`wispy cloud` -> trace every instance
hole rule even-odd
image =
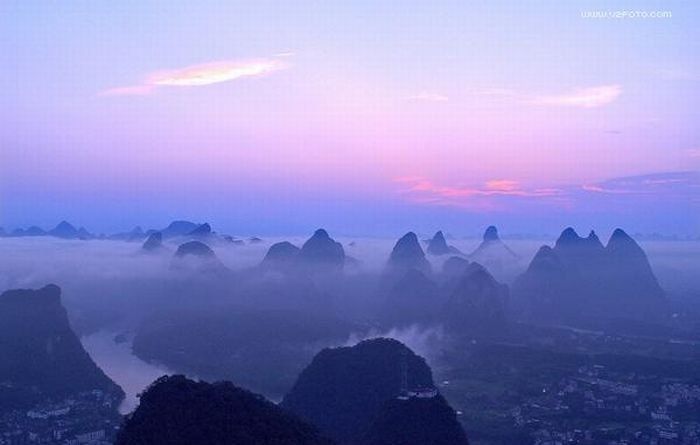
[[[541,105],[564,106],[588,108],[595,108],[610,104],[616,100],[622,93],[622,89],[620,85],[604,85],[602,86],[590,87],[577,89],[567,93],[556,95],[544,95],[534,97],[534,102]]]
[[[694,149],[687,149],[686,151],[687,156],[694,159],[700,159],[700,148],[696,148]]]
[[[521,91],[505,88],[484,88],[468,90],[466,94],[470,96],[498,100],[510,100],[526,104],[533,104],[541,106],[561,106],[587,108],[595,108],[610,104],[616,100],[622,93],[622,86],[615,84],[607,85],[577,88],[567,92],[555,94],[546,94]]]
[[[409,96],[405,99],[412,101],[439,102],[445,102],[450,99],[445,95],[433,92],[422,92],[417,94]]]
[[[601,200],[636,200],[642,202],[661,200],[671,202],[698,202],[697,197],[700,192],[700,172],[670,172],[611,179],[595,183],[548,186],[525,186],[517,181],[505,179],[492,179],[480,184],[468,185],[453,185],[439,184],[427,178],[419,176],[396,177],[394,181],[398,186],[398,193],[406,200],[416,204],[445,206],[484,211],[500,211],[519,206],[543,205],[569,209]]]
[[[99,93],[104,96],[137,95],[144,95],[149,94],[162,87],[188,87],[203,86],[235,80],[248,77],[258,77],[287,67],[288,65],[277,58],[262,58],[260,59],[219,61],[188,66],[177,69],[156,71],[147,75],[142,83],[134,85],[106,89]],[[289,57],[292,53],[287,53],[284,57]]]
[[[470,185],[448,185],[438,184],[426,178],[417,176],[395,178],[395,182],[401,184],[400,193],[413,202],[420,203],[473,208],[478,209],[494,209],[498,207],[494,200],[484,199],[491,197],[553,198],[561,195],[561,190],[554,188],[531,188],[523,187],[519,182],[505,179],[497,179],[489,180],[482,184]]]
[[[690,172],[673,172],[618,178],[612,179],[598,183],[582,185],[581,189],[586,192],[615,195],[647,195],[656,197],[663,196],[684,196],[690,193],[697,194],[700,190],[700,172],[688,171]]]

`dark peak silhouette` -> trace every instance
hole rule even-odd
[[[448,245],[442,231],[438,231],[434,236],[429,242],[427,250],[427,253],[434,255],[456,254],[460,254],[459,250],[454,247]]]
[[[183,257],[191,255],[192,256],[208,258],[215,258],[216,256],[213,250],[207,245],[199,241],[190,241],[180,245],[175,253],[175,257]]]
[[[419,243],[416,233],[408,232],[397,241],[390,255],[388,263],[389,268],[395,270],[400,270],[414,268],[427,273],[431,270],[430,264],[425,257],[425,254]]]
[[[199,225],[195,223],[188,221],[181,220],[177,220],[170,223],[165,229],[161,230],[161,232],[164,238],[169,238],[179,236],[184,236],[190,233],[199,227]]]
[[[505,309],[509,294],[507,286],[498,282],[489,272],[486,268],[475,262],[471,262],[457,282],[448,299],[445,309],[445,314],[449,325],[453,330],[470,332],[496,329],[505,319]]]
[[[225,445],[254,444],[277,445],[331,445],[330,441],[320,437],[315,428],[281,409],[261,396],[238,387],[229,382],[207,383],[201,381],[197,382],[180,375],[161,377],[149,386],[141,396],[138,408],[126,418],[116,440],[116,445],[166,444],[173,445],[212,444]]]
[[[324,229],[318,229],[303,245],[300,252],[300,258],[308,263],[317,264],[324,264],[339,267],[343,266],[345,258],[344,250],[341,244],[332,239]]]
[[[152,232],[148,237],[142,246],[142,250],[152,252],[159,250],[163,248],[163,238],[161,232]]]
[[[171,265],[171,269],[195,271],[195,272],[221,274],[226,273],[228,270],[218,258],[212,249],[206,244],[200,241],[191,241],[183,243],[179,246],[174,255]]]
[[[631,252],[636,253],[640,253],[644,255],[643,251],[636,241],[631,237],[623,230],[617,227],[614,231],[608,241],[606,248],[611,252],[620,251]]]
[[[440,394],[433,397],[413,397],[405,399],[399,398],[391,399],[382,406],[373,422],[363,442],[366,445],[412,445],[419,444],[442,445],[469,445],[465,432],[457,419],[456,413]]]
[[[287,241],[284,241],[273,244],[268,250],[262,262],[262,267],[283,268],[290,267],[296,264],[297,259],[298,260],[301,249]]]
[[[23,305],[29,307],[36,308],[36,310],[55,310],[61,306],[61,301],[60,299],[61,291],[60,287],[54,284],[49,284],[37,290],[29,289],[18,289],[6,291],[0,295],[0,304],[18,307]]]
[[[486,265],[492,270],[498,272],[504,268],[512,264],[518,259],[518,255],[509,248],[500,238],[496,227],[492,225],[487,228],[484,233],[482,243],[468,256],[473,260]]]
[[[563,266],[560,259],[554,250],[549,246],[545,245],[540,247],[530,263],[528,267],[528,271],[533,272],[561,271]]]
[[[437,231],[429,243],[427,250],[428,253],[436,255],[441,255],[449,253],[450,251],[445,238],[442,231]]]
[[[6,230],[5,232],[4,228],[0,227],[0,237],[3,237],[7,235]]]
[[[62,221],[55,227],[47,233],[51,236],[67,239],[73,239],[78,238],[78,231],[73,225],[68,222],[64,220]]]
[[[249,243],[253,244],[260,243],[263,241],[261,238],[257,237],[251,237],[248,239]]]
[[[317,426],[322,432],[341,444],[352,444],[359,443],[384,403],[400,395],[405,384],[408,389],[434,387],[431,370],[424,360],[399,341],[384,338],[363,341],[354,346],[325,349],[319,352],[299,376],[291,391],[286,395],[281,405]]]
[[[27,236],[43,236],[47,234],[47,232],[43,229],[37,226],[30,226],[29,228],[24,231],[24,235]]]
[[[207,237],[211,235],[212,231],[211,226],[207,223],[205,223],[200,225],[189,233],[188,235],[195,237]]]
[[[86,228],[81,226],[77,231],[77,238],[81,239],[82,240],[87,240],[95,237],[94,236],[94,235],[89,232]]]
[[[497,228],[495,226],[491,225],[485,230],[483,237],[483,241],[487,242],[494,241],[499,241],[500,239],[499,237]]]
[[[594,231],[589,232],[588,237],[584,238],[579,236],[574,229],[570,227],[564,230],[555,244],[554,250],[559,254],[560,258],[571,266],[576,267],[590,267],[594,263],[602,261],[602,257],[604,248]]]
[[[542,247],[535,256],[526,271],[514,283],[514,301],[529,318],[551,319],[560,322],[574,322],[587,317],[608,318],[624,318],[642,320],[660,319],[666,312],[663,291],[660,287],[643,250],[633,239],[620,229],[615,230],[605,248],[593,230],[586,238],[580,237],[569,227],[560,236],[553,249]]]
[[[567,227],[567,228],[563,230],[556,242],[554,247],[563,246],[569,244],[578,242],[582,239],[575,230],[571,227]]]
[[[7,401],[7,404],[32,404],[49,397],[62,397],[72,393],[100,389],[113,395],[116,403],[121,399],[124,393],[93,362],[70,327],[66,311],[61,302],[61,291],[58,286],[51,284],[37,290],[27,289],[8,290],[0,295],[0,363],[0,381],[9,382],[10,386],[16,388],[22,395]]]
[[[621,229],[616,229],[611,236],[605,249],[608,259],[609,267],[613,269],[615,274],[615,287],[611,286],[618,293],[626,292],[634,294],[639,298],[659,301],[664,299],[665,294],[660,286],[644,251],[638,243]]]
[[[599,238],[595,232],[594,230],[591,230],[587,238],[589,241],[590,242],[602,245]]]

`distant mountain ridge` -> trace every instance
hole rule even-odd
[[[463,254],[457,248],[448,245],[444,235],[442,231],[438,231],[428,243],[427,252],[428,254],[437,255],[444,255],[448,254],[457,255]]]
[[[416,269],[427,274],[431,273],[431,267],[430,262],[425,258],[425,253],[419,243],[418,238],[414,232],[408,232],[397,241],[390,254],[385,271],[390,274],[401,274],[410,269]]]
[[[342,244],[334,240],[325,229],[317,229],[311,237],[304,242],[301,248],[287,241],[275,243],[269,248],[260,266],[263,269],[281,272],[308,273],[322,273],[342,270],[349,259],[345,254]]]
[[[514,300],[522,313],[528,318],[538,318],[567,320],[585,316],[616,317],[642,319],[656,318],[664,312],[665,296],[641,247],[621,229],[615,229],[605,247],[593,231],[586,237],[581,237],[571,228],[567,228],[562,233],[553,247],[543,246],[536,254],[527,269],[515,282],[513,288]]]

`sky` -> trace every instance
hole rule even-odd
[[[622,227],[634,232],[700,235],[700,211],[700,2],[625,2],[495,1],[491,2],[357,1],[232,2],[126,1],[121,2],[8,0],[0,3],[0,226],[7,229],[35,224],[50,228],[63,218],[97,232],[126,230],[134,226],[163,227],[172,219],[206,220],[231,233],[262,234],[304,233],[321,226],[340,234],[379,235],[442,229],[461,235],[474,234],[493,222],[509,233],[551,233],[571,224],[582,231]],[[642,17],[660,11],[664,17]],[[606,17],[586,17],[591,11]]]

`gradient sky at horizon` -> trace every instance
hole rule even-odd
[[[321,225],[344,234],[370,235],[442,229],[463,235],[495,222],[507,232],[552,233],[567,225],[605,230],[621,225],[631,232],[700,233],[700,25],[700,5],[692,2],[566,2],[544,1],[447,2],[331,1],[267,2],[173,2],[10,1],[0,3],[0,226],[53,225],[63,218],[97,231],[126,230],[132,226],[161,227],[174,218],[208,221],[232,233],[305,233]],[[586,19],[581,11],[659,11],[671,11],[672,18]]]

